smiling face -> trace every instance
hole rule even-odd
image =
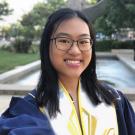
[[[78,48],[77,43],[74,42],[74,44],[69,50],[65,51],[59,50],[57,47],[56,49],[55,40],[51,40],[50,44],[49,53],[50,60],[53,66],[57,72],[60,80],[63,79],[71,79],[76,78],[74,79],[79,79],[82,73],[86,68],[89,64],[91,60],[92,53],[92,49],[90,47],[90,49],[86,51],[82,51]],[[61,23],[53,34],[52,38],[55,37],[62,37],[76,41],[81,39],[90,38],[90,33],[88,25],[81,19],[76,17],[77,18],[72,18],[64,21]]]

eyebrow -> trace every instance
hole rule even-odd
[[[71,37],[71,35],[67,33],[59,33],[54,36],[64,36]],[[81,37],[87,37],[85,36],[90,37],[92,37],[88,34],[82,34],[78,36]]]

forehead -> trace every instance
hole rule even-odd
[[[57,27],[54,33],[54,35],[64,34],[64,33],[68,35],[74,36],[85,35],[90,35],[89,27],[86,22],[79,18],[76,17],[74,18],[67,19],[61,22]]]

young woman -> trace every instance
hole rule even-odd
[[[5,135],[135,135],[135,115],[131,106],[128,101],[122,93],[109,87],[102,82],[98,81],[96,73],[95,41],[95,37],[92,28],[87,19],[81,12],[70,9],[60,9],[52,14],[48,19],[43,32],[40,46],[41,66],[41,75],[36,89],[23,98],[12,98],[9,108],[2,115],[0,119],[0,134]]]

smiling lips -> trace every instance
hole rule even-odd
[[[70,67],[79,67],[82,61],[83,60],[75,60],[68,59],[64,60],[66,62],[66,66],[67,65]]]

